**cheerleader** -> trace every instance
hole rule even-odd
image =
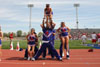
[[[44,10],[44,19],[45,17],[47,22],[49,18],[50,22],[51,21],[53,13],[52,10],[52,8],[50,8],[50,4],[46,4],[46,8]]]
[[[1,50],[2,46],[2,42],[3,34],[1,30],[1,26],[0,28],[0,62],[1,60],[2,53]]]
[[[69,37],[70,29],[67,27],[66,26],[64,22],[61,22],[61,27],[60,27],[56,30],[61,34],[61,38],[62,48],[62,50],[63,48],[62,53],[64,53],[64,48],[66,45],[67,50],[66,48],[66,58],[69,59],[69,51],[68,53],[69,49],[68,50],[69,42]]]
[[[34,49],[36,44],[35,40],[36,42],[37,36],[34,32],[35,32],[35,28],[34,30],[32,27],[31,32],[27,37],[28,45],[28,59],[29,61],[31,58],[31,61],[34,54]],[[31,49],[32,47],[32,51]]]

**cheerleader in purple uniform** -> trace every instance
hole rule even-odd
[[[37,35],[34,33],[35,31],[32,27],[31,32],[27,37],[28,43],[28,53],[29,57],[28,55],[28,60],[32,59],[32,58],[34,54],[34,49],[36,44],[35,43],[37,42],[35,42],[37,38]],[[32,51],[31,49],[32,47]]]
[[[46,27],[44,24],[45,23],[44,20],[43,18],[43,23],[42,22],[41,26],[43,33],[42,45],[40,49],[36,54],[32,60],[34,61],[38,59],[42,53],[46,50],[47,47],[57,59],[61,61],[62,59],[58,54],[56,50],[51,43],[52,43],[52,41],[53,29],[51,28],[50,27],[48,22],[46,22]]]
[[[47,23],[48,21],[49,19],[51,22],[53,14],[52,8],[50,8],[50,4],[46,4],[46,8],[44,10],[44,18],[46,18]]]
[[[64,22],[61,22],[61,28],[60,26],[57,30],[61,35],[62,48],[63,50],[62,52],[64,52],[64,48],[65,44],[67,49],[66,48],[66,53],[67,57],[66,55],[67,59],[69,59],[68,47],[69,43],[69,37],[70,29],[67,27],[66,26]]]
[[[2,53],[1,50],[2,46],[2,42],[3,34],[1,30],[1,26],[0,28],[0,62],[1,60]]]

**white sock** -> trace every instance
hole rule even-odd
[[[67,50],[67,55],[69,55],[69,52]]]
[[[63,51],[62,56],[64,56],[64,52]]]

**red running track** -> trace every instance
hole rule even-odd
[[[32,67],[100,67],[100,50],[99,49],[95,49],[94,52],[88,52],[88,50],[86,49],[74,49],[70,50],[70,60],[67,60],[65,56],[63,59],[63,61],[59,61],[55,59],[56,60],[51,60],[49,55],[48,57],[47,55],[47,59],[46,60],[42,60],[30,61],[24,60],[23,54],[24,56],[24,51],[18,52],[14,50],[13,51],[9,50],[2,50],[3,56],[2,57],[2,61],[0,61],[0,67],[29,67],[27,66]]]

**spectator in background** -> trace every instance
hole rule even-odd
[[[97,36],[98,42],[98,46],[100,46],[100,33],[98,33]]]
[[[96,44],[97,38],[97,36],[95,32],[94,31],[91,35],[92,39],[92,44]]]
[[[86,44],[87,37],[85,33],[83,33],[81,37],[82,43],[82,44]]]
[[[10,45],[13,39],[13,31],[12,34],[11,32],[9,36],[10,40]]]

